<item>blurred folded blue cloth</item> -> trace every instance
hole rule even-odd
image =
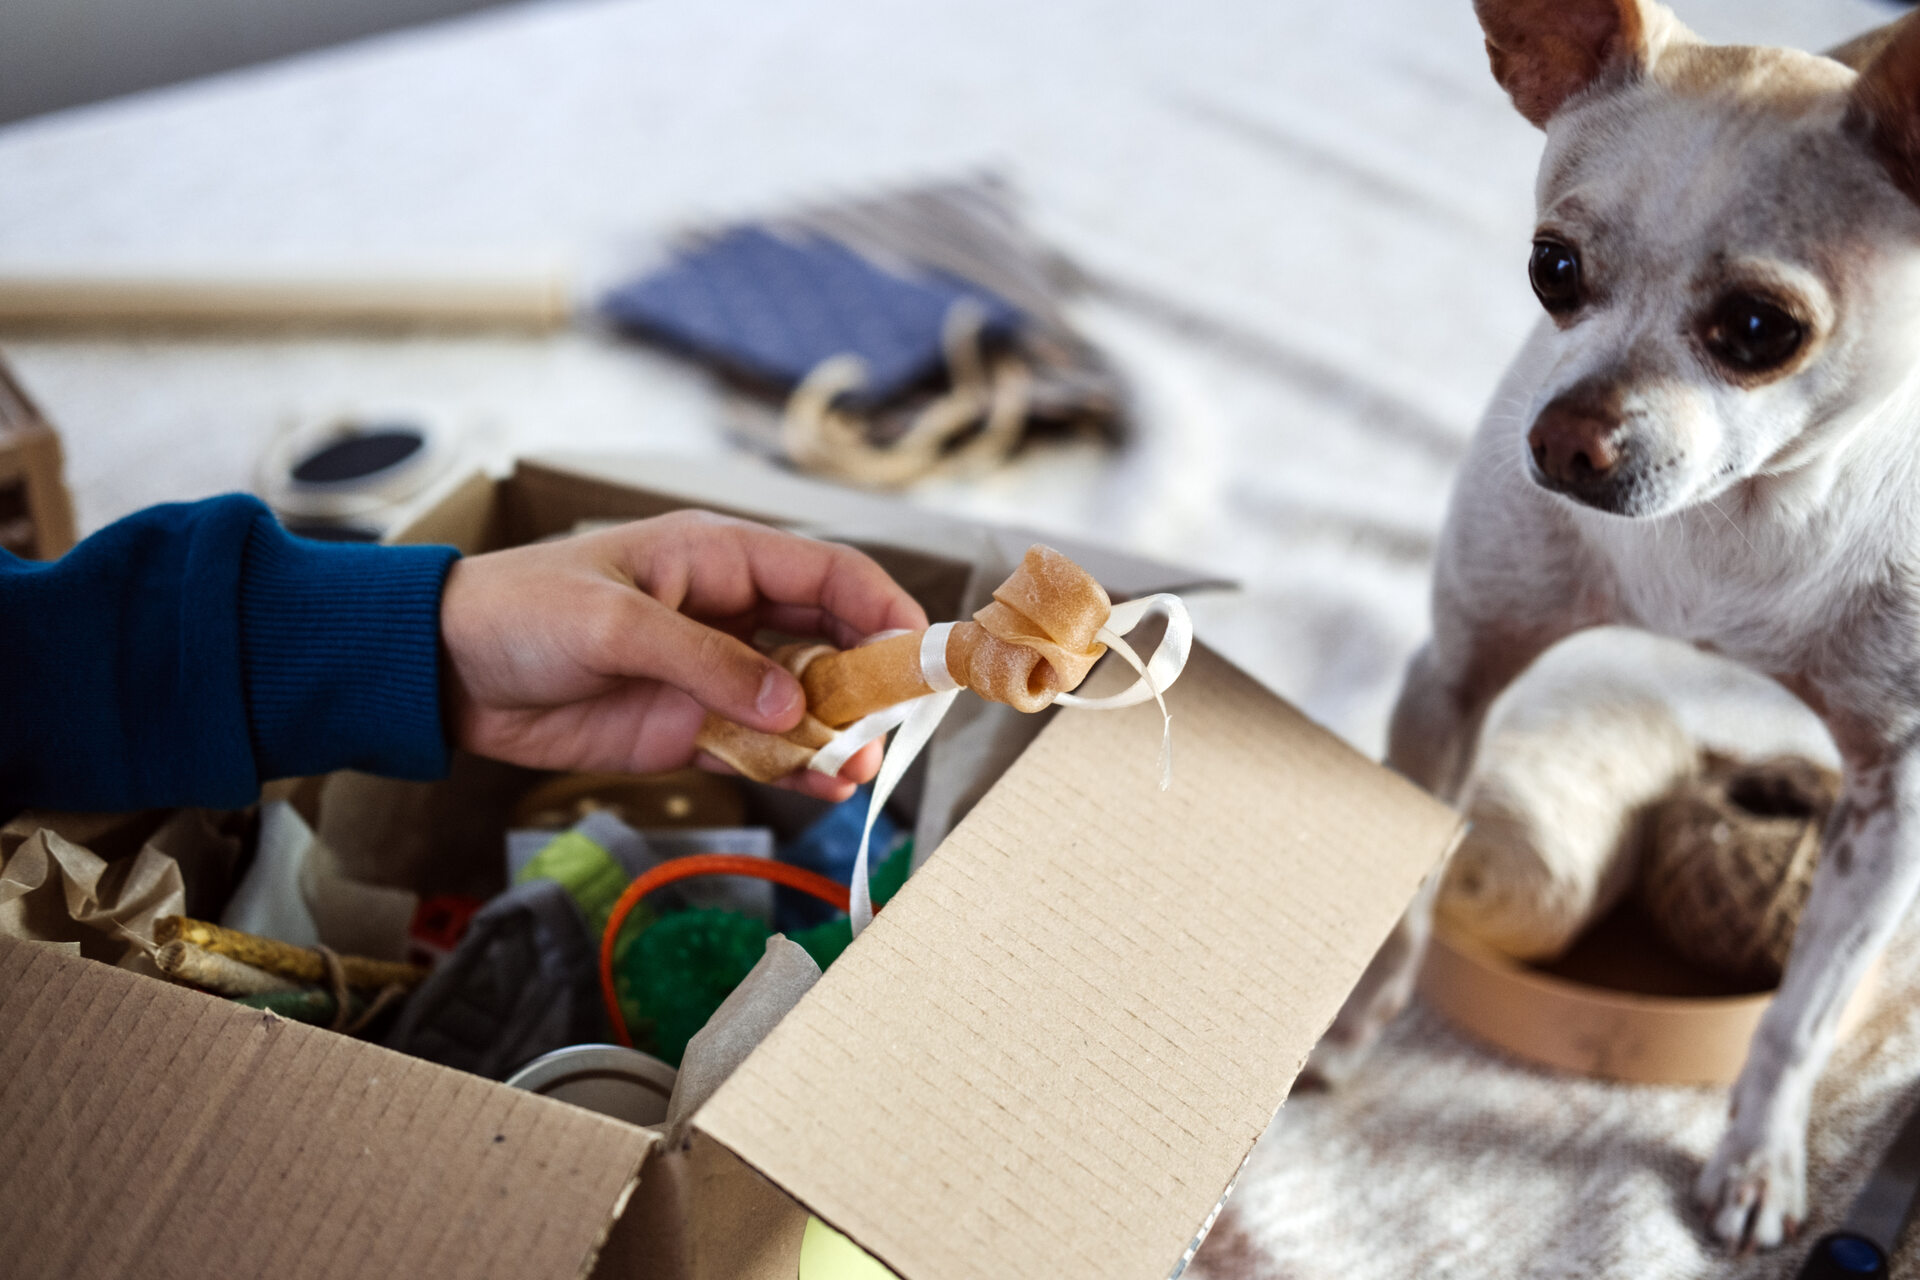
[[[937,273],[895,274],[833,239],[805,233],[777,234],[762,226],[748,225],[726,231],[682,253],[656,272],[610,292],[601,303],[604,314],[621,329],[677,347],[740,375],[789,391],[825,360],[850,353],[866,364],[866,382],[849,398],[859,405],[878,404],[940,374],[944,367],[942,333],[952,306],[963,298],[972,298],[985,316],[984,334],[1008,334],[1020,323],[1020,311],[981,288]]]

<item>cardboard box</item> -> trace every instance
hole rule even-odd
[[[1053,714],[870,928],[697,1114],[689,1142],[671,1150],[660,1134],[45,948],[0,941],[0,1253],[9,1276],[515,1277],[635,1276],[793,1278],[807,1213],[843,1230],[906,1280],[1159,1280],[1178,1273],[1327,1023],[1419,883],[1457,837],[1457,817],[1312,723],[1202,646],[1173,693],[1176,775],[1171,792],[1157,789],[1155,709]],[[971,571],[951,550],[1000,535],[782,477],[656,461],[610,479],[608,465],[522,465],[510,479],[466,485],[409,535],[483,548],[560,532],[586,517],[639,517],[693,502],[767,516],[873,522],[933,545],[889,552],[888,562],[935,609],[961,595]],[[1153,567],[1064,545],[1118,591]]]
[[[0,549],[26,559],[49,560],[59,557],[74,544],[77,536],[72,502],[63,478],[63,460],[58,437],[0,361]]]

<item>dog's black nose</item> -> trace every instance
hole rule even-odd
[[[1624,450],[1618,414],[1582,399],[1561,398],[1549,404],[1540,414],[1528,434],[1528,443],[1536,467],[1550,487],[1576,495],[1608,480],[1620,466]]]

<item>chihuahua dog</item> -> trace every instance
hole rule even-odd
[[[1731,1248],[1771,1247],[1794,1235],[1806,1216],[1805,1149],[1812,1087],[1832,1049],[1841,1008],[1920,890],[1920,20],[1904,19],[1826,55],[1702,43],[1656,0],[1476,0],[1494,75],[1523,116],[1545,131],[1529,277],[1546,315],[1503,380],[1453,491],[1434,576],[1432,639],[1413,660],[1392,721],[1388,763],[1447,800],[1459,796],[1489,703],[1547,647],[1582,627],[1622,623],[1664,633],[1745,663],[1789,687],[1825,721],[1844,763],[1845,785],[1777,999],[1768,1010],[1731,1097],[1730,1124],[1695,1186],[1711,1232]],[[1310,1072],[1337,1083],[1408,998],[1432,917],[1431,881],[1316,1050]]]

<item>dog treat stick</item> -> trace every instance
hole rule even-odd
[[[154,956],[154,964],[166,976],[227,996],[254,996],[300,990],[300,984],[280,975],[186,941],[174,940],[161,945]]]
[[[948,629],[942,654],[949,679],[985,698],[1030,713],[1046,708],[1059,694],[1075,690],[1107,647],[1095,638],[1112,613],[1110,598],[1091,575],[1056,550],[1035,545],[985,608]],[[770,655],[798,677],[807,696],[808,714],[799,727],[785,735],[761,734],[709,715],[695,743],[754,780],[769,781],[803,767],[837,730],[872,713],[931,692],[922,651],[926,632],[889,636],[845,652],[818,644],[785,646]]]
[[[185,917],[163,917],[156,926],[156,941],[163,944],[181,940],[306,984],[327,982],[326,965],[319,952]],[[428,971],[420,966],[344,955],[340,959],[347,983],[352,987],[381,988],[394,984],[408,989],[423,980]]]

